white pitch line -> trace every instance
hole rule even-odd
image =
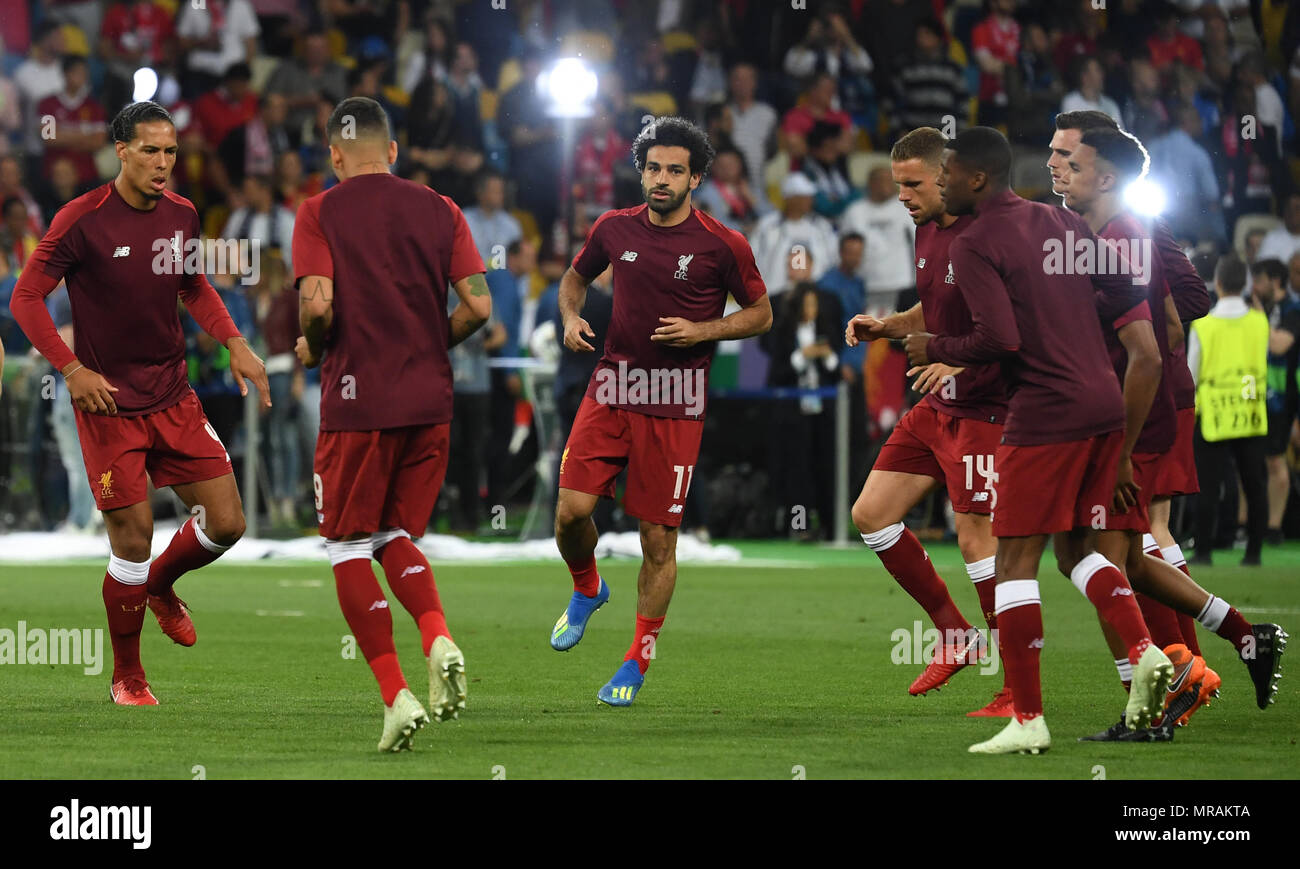
[[[282,579],[277,582],[280,587],[288,588],[292,587],[313,588],[323,587],[323,580],[316,579],[296,580],[290,580]]]
[[[301,617],[305,615],[304,611],[296,610],[271,610],[259,609],[255,611],[255,615],[265,617]]]
[[[1244,613],[1300,615],[1300,608],[1251,607],[1239,607],[1239,611]]]

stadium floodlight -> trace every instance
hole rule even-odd
[[[547,115],[559,118],[584,118],[592,116],[598,81],[597,73],[584,61],[576,57],[567,57],[559,60],[539,75],[538,86],[547,101]]]
[[[1160,215],[1165,209],[1167,202],[1167,196],[1163,188],[1148,177],[1144,176],[1128,185],[1124,192],[1124,201],[1132,209],[1140,215],[1152,217]]]
[[[143,67],[136,70],[133,77],[134,84],[133,95],[133,101],[137,102],[152,99],[158,89],[159,79],[155,70],[148,67]]]

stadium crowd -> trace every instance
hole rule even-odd
[[[777,315],[770,334],[719,349],[714,388],[849,386],[851,458],[848,492],[859,491],[876,448],[916,396],[907,389],[905,355],[885,341],[845,348],[844,325],[857,312],[885,315],[914,303],[913,224],[890,176],[889,147],[903,132],[927,124],[951,134],[976,123],[1001,127],[1017,148],[1013,184],[1023,196],[1054,202],[1045,162],[1057,112],[1093,109],[1108,113],[1147,145],[1166,220],[1208,282],[1220,255],[1235,249],[1251,268],[1249,303],[1269,317],[1268,536],[1282,540],[1300,445],[1296,370],[1300,317],[1300,7],[1281,0],[953,0],[851,0],[786,4],[735,0],[212,0],[200,4],[163,0],[10,0],[0,20],[0,337],[9,360],[0,410],[0,527],[93,528],[96,522],[64,387],[18,330],[6,307],[17,276],[60,206],[118,172],[106,122],[132,98],[154,98],[172,111],[182,148],[170,186],[194,202],[208,237],[259,241],[255,283],[232,272],[209,274],[239,327],[266,359],[274,405],[260,420],[260,444],[245,444],[247,404],[229,374],[227,351],[186,318],[190,381],[237,465],[255,459],[269,520],[287,533],[313,523],[310,460],[319,424],[319,382],[293,356],[298,321],[289,250],[298,203],[334,183],[323,128],[335,104],[350,95],[372,96],[388,110],[399,145],[397,172],[449,195],[462,207],[488,272],[494,319],[453,354],[456,390],[453,464],[440,521],[457,532],[484,530],[493,505],[519,502],[527,492],[539,446],[527,371],[490,360],[561,355],[553,396],[563,438],[597,359],[556,350],[557,281],[600,213],[643,201],[628,146],[647,119],[678,113],[705,125],[718,155],[694,202],[749,238]],[[701,533],[831,535],[835,402],[805,395],[762,412],[716,400],[711,415],[731,453],[700,457],[713,481],[689,512]],[[536,81],[552,60],[575,54],[593,66],[600,82],[590,117],[569,123],[551,116]],[[1246,522],[1246,502],[1226,474],[1216,532],[1226,545]],[[601,341],[613,287],[596,281],[584,312]],[[68,343],[75,342],[65,295],[55,293],[48,304]],[[811,528],[790,528],[792,504],[820,515]],[[604,528],[620,524],[617,513],[598,518]],[[943,529],[942,501],[929,515]]]

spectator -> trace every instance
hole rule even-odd
[[[0,228],[0,254],[3,258],[0,268],[0,277],[17,276],[29,259],[39,242],[39,237],[31,231],[26,206],[22,200],[15,196],[6,196],[0,204],[0,218],[4,222]]]
[[[742,63],[732,67],[729,77],[730,100],[728,107],[731,117],[733,142],[744,158],[748,173],[748,182],[754,190],[761,190],[763,186],[763,170],[773,146],[773,141],[777,123],[777,114],[770,104],[755,99],[758,77],[755,67],[750,64]]]
[[[217,83],[233,64],[249,64],[257,55],[257,39],[261,30],[250,0],[208,0],[203,4],[182,4],[176,20],[176,33],[180,41],[180,49],[187,65],[184,93],[192,98],[208,90]]]
[[[347,91],[346,71],[330,57],[328,38],[323,30],[310,30],[301,38],[301,57],[280,61],[266,83],[265,93],[282,95],[285,99],[288,113],[287,125],[301,138],[305,127],[314,124],[318,103],[323,100],[334,106],[343,99]]]
[[[1291,259],[1300,249],[1300,190],[1285,197],[1281,212],[1283,223],[1267,233],[1261,243],[1257,256],[1259,260],[1275,259],[1283,263],[1289,263]]]
[[[890,167],[882,166],[873,170],[868,179],[868,197],[860,200],[846,210],[841,223],[842,232],[857,232],[866,239],[866,254],[863,259],[862,272],[868,294],[866,306],[862,312],[880,316],[895,312],[902,294],[915,288],[914,256],[915,226],[907,209],[897,198],[897,192]]]
[[[12,79],[0,72],[0,157],[8,154],[19,142],[19,133],[24,125],[24,118],[18,89]]]
[[[841,346],[839,350],[840,376],[849,385],[850,427],[850,490],[860,486],[865,480],[868,467],[866,396],[863,383],[867,344],[859,343],[853,347]],[[827,270],[817,283],[817,288],[837,299],[841,316],[840,333],[844,332],[850,319],[866,309],[866,285],[861,276],[861,267],[865,249],[865,239],[857,232],[848,232],[841,236],[839,242],[839,261],[835,268]]]
[[[769,212],[772,208],[761,195],[754,192],[749,183],[741,153],[736,148],[724,148],[716,153],[709,174],[692,196],[693,203],[698,207],[705,210],[729,228],[747,234],[761,215]]]
[[[1249,230],[1246,235],[1244,240],[1245,254],[1245,259],[1248,265],[1253,267],[1259,260],[1258,254],[1263,240],[1267,234],[1267,230],[1260,227],[1256,227]]]
[[[1092,0],[1075,0],[1073,20],[1068,28],[1058,36],[1053,53],[1053,61],[1058,73],[1068,74],[1075,69],[1075,65],[1080,58],[1098,56],[1100,52],[1100,38],[1103,32],[1101,11],[1096,7]]]
[[[99,36],[99,54],[106,67],[104,94],[106,104],[114,110],[132,100],[134,87],[133,78],[136,70],[143,66],[161,69],[170,67],[173,59],[176,35],[172,13],[155,0],[120,0],[110,4],[104,16]]]
[[[1094,57],[1083,57],[1076,59],[1073,70],[1077,88],[1064,96],[1061,105],[1061,113],[1068,113],[1082,111],[1100,111],[1110,116],[1118,123],[1123,123],[1119,106],[1115,101],[1101,91],[1105,80],[1105,75],[1101,62]]]
[[[851,150],[853,138],[853,124],[848,114],[834,107],[836,98],[836,83],[834,77],[824,72],[815,74],[805,91],[800,104],[790,110],[783,119],[781,126],[783,149],[791,156],[796,168],[808,151],[807,137],[817,122],[821,121],[833,124],[840,129],[839,147],[841,153],[847,155]]]
[[[1254,89],[1256,108],[1255,114],[1260,125],[1278,131],[1276,144],[1278,156],[1283,154],[1281,132],[1284,128],[1285,112],[1283,101],[1266,76],[1263,56],[1253,52],[1244,57],[1239,64],[1238,73],[1244,83]]]
[[[267,93],[260,98],[258,114],[226,135],[216,150],[231,184],[240,186],[247,175],[273,175],[280,156],[298,145],[298,135],[287,126],[287,102],[282,94]]]
[[[478,165],[469,171],[476,171],[481,166],[482,156],[485,149],[483,124],[481,114],[481,103],[483,83],[478,73],[478,59],[470,43],[462,42],[456,45],[453,63],[444,81],[452,103],[456,125],[455,140],[460,152],[478,154]]]
[[[545,113],[545,102],[537,91],[537,78],[541,71],[542,52],[529,47],[522,60],[522,79],[501,97],[498,110],[498,129],[510,148],[510,176],[516,186],[516,199],[519,206],[533,214],[544,241],[552,239],[557,214],[558,187],[556,182],[560,160],[558,132],[554,120]],[[551,167],[550,171],[537,171],[537,167]]]
[[[876,82],[879,88],[887,89],[892,87],[900,70],[911,57],[917,27],[926,19],[935,20],[936,8],[932,0],[867,0],[862,12],[858,19],[861,34],[870,51],[875,68]],[[941,30],[942,41],[947,42],[947,33]]]
[[[1202,126],[1201,115],[1193,105],[1181,105],[1172,112],[1177,125],[1150,144],[1151,174],[1159,178],[1167,197],[1165,217],[1175,237],[1195,242],[1210,241],[1221,247],[1227,243],[1226,231],[1220,206],[1220,192],[1210,156],[1198,140]]]
[[[584,134],[577,143],[574,161],[574,174],[572,192],[575,210],[581,211],[592,220],[614,207],[615,167],[631,163],[630,143],[619,136],[613,128],[611,107],[605,100],[598,100],[592,117],[586,122]]]
[[[275,196],[277,201],[296,217],[300,203],[322,191],[322,180],[319,173],[304,174],[300,153],[296,150],[286,150],[280,154],[277,162],[275,180]]]
[[[1215,274],[1215,287],[1219,300],[1207,316],[1193,323],[1188,340],[1188,363],[1197,386],[1196,401],[1198,424],[1195,434],[1196,467],[1200,483],[1197,511],[1195,563],[1209,565],[1215,540],[1214,522],[1230,458],[1235,463],[1247,501],[1247,549],[1242,564],[1258,566],[1268,517],[1265,448],[1267,430],[1266,397],[1264,388],[1243,388],[1243,383],[1261,386],[1267,382],[1268,318],[1259,310],[1251,310],[1243,299],[1247,277],[1246,265],[1232,254],[1219,260]]]
[[[1217,94],[1208,89],[1202,91],[1201,84],[1203,76],[1180,64],[1175,64],[1168,70],[1173,86],[1173,96],[1168,100],[1171,124],[1178,127],[1181,123],[1177,111],[1179,104],[1195,106],[1201,120],[1201,130],[1193,136],[1198,142],[1208,141],[1212,132],[1218,128],[1220,121],[1220,114]]]
[[[703,17],[697,26],[695,60],[691,75],[688,96],[691,112],[696,118],[702,118],[707,107],[725,103],[727,96],[727,75],[723,61],[718,21],[712,17]]]
[[[263,174],[253,174],[245,177],[242,188],[245,205],[232,212],[222,232],[222,236],[227,239],[246,239],[256,242],[255,251],[280,251],[287,269],[292,273],[292,261],[291,252],[295,215],[276,201],[274,187],[271,176]]]
[[[39,237],[45,233],[45,225],[40,208],[31,193],[24,187],[22,166],[18,157],[11,155],[0,157],[0,198],[18,197],[27,208],[29,230]]]
[[[22,102],[26,131],[23,147],[31,153],[39,153],[45,144],[40,135],[42,127],[37,109],[42,100],[63,90],[64,85],[61,60],[63,37],[58,25],[46,19],[34,33],[29,56],[12,73],[13,81],[17,88]]]
[[[1006,69],[1016,63],[1020,49],[1020,26],[1014,18],[1016,0],[989,0],[989,15],[975,27],[972,34],[972,55],[980,71],[979,104],[979,122],[984,125],[993,126],[1005,122],[1008,102],[1006,86]]]
[[[395,44],[410,25],[410,3],[388,2],[376,2],[372,0],[324,0],[321,9],[345,35],[350,53],[358,53],[359,46],[367,40],[375,39],[387,44]]]
[[[901,133],[923,126],[949,130],[946,118],[954,119],[954,128],[964,127],[968,120],[968,93],[964,70],[948,57],[946,39],[941,22],[928,17],[917,24],[914,37],[915,50],[909,59],[900,65],[893,85],[896,103],[896,132]]]
[[[67,159],[73,163],[80,184],[93,184],[100,179],[94,160],[94,153],[107,141],[107,118],[104,109],[91,94],[87,61],[82,57],[68,55],[63,58],[62,65],[64,88],[61,92],[47,97],[38,104],[37,112],[44,124],[47,118],[53,118],[53,137],[45,143],[43,171],[46,178],[50,177],[51,168],[56,160]]]
[[[449,73],[452,63],[452,52],[453,48],[448,23],[431,9],[425,21],[424,38],[420,48],[410,55],[401,76],[401,85],[408,93],[413,92],[420,82],[430,76],[437,80],[445,78]]]
[[[250,88],[251,70],[247,63],[234,63],[225,70],[219,86],[201,95],[195,102],[194,110],[207,147],[214,153],[230,133],[252,120],[259,113],[258,95]]]
[[[774,488],[783,508],[782,514],[790,516],[792,508],[817,509],[820,539],[831,539],[834,526],[834,404],[813,395],[777,403],[772,412],[773,426],[768,467],[772,470]],[[802,282],[783,295],[780,314],[771,330],[760,339],[771,358],[768,386],[815,389],[836,384],[840,376],[839,352],[843,343],[842,316],[834,296],[819,291],[813,283]],[[795,526],[799,537],[811,540],[815,535]]]
[[[839,129],[834,125],[823,121],[816,123],[807,138],[809,152],[803,163],[803,173],[812,180],[817,191],[814,200],[814,211],[834,222],[850,204],[861,197],[861,193],[851,185],[848,179],[847,161],[840,151],[839,140]]]
[[[1169,115],[1161,99],[1160,78],[1154,66],[1145,60],[1135,59],[1130,63],[1131,94],[1125,104],[1123,114],[1123,126],[1142,142],[1150,142],[1162,135],[1169,125]]]
[[[1285,170],[1278,159],[1275,138],[1281,132],[1259,122],[1255,112],[1256,100],[1255,89],[1242,79],[1233,88],[1230,101],[1223,114],[1218,137],[1220,166],[1218,170],[1219,177],[1224,179],[1225,213],[1228,225],[1233,227],[1239,215],[1266,212],[1271,209],[1274,189],[1279,187]],[[1249,128],[1256,134],[1253,138],[1243,137],[1242,131]]]
[[[1300,392],[1297,385],[1297,364],[1300,358],[1300,302],[1287,291],[1288,267],[1275,258],[1259,261],[1253,269],[1252,305],[1269,317],[1269,332],[1267,366],[1267,395],[1268,431],[1265,449],[1268,484],[1268,520],[1265,541],[1274,545],[1283,543],[1282,524],[1291,487],[1286,454],[1300,407]],[[1296,267],[1300,268],[1300,255],[1293,257]]]
[[[505,178],[495,170],[485,170],[478,175],[475,185],[476,205],[464,210],[465,219],[481,256],[489,271],[505,269],[507,249],[522,238],[522,230],[518,220],[505,209]]]
[[[493,313],[506,330],[506,341],[498,348],[495,355],[506,358],[518,357],[532,331],[536,306],[527,301],[532,274],[537,264],[537,246],[526,238],[511,243],[507,249],[506,267],[487,272],[486,279],[491,296]],[[493,368],[491,373],[492,387],[490,441],[488,448],[488,487],[492,503],[505,503],[505,486],[512,478],[514,462],[510,445],[515,430],[517,404],[523,393],[522,380],[516,369]]]
[[[835,262],[836,238],[830,223],[812,210],[817,189],[808,177],[798,172],[786,177],[782,187],[783,205],[781,210],[767,215],[760,219],[754,228],[751,243],[757,265],[770,294],[775,296],[785,289],[785,279],[792,262],[802,267],[805,260],[810,263],[809,280],[815,280]]]
[[[1038,143],[1053,136],[1055,111],[1061,103],[1064,87],[1051,59],[1051,46],[1045,29],[1039,23],[1032,23],[1026,29],[1017,64],[1006,68],[1006,76],[1010,118],[1009,129],[1015,142]]]
[[[1163,2],[1158,5],[1155,17],[1156,26],[1155,31],[1147,40],[1146,45],[1152,67],[1158,72],[1163,72],[1171,63],[1178,62],[1197,70],[1205,69],[1201,47],[1197,40],[1179,30],[1177,9],[1170,3]]]
[[[53,215],[65,204],[88,190],[92,185],[85,185],[79,181],[77,171],[73,162],[65,157],[54,161],[49,173],[49,178],[43,189],[40,202],[41,207]]]
[[[303,372],[296,359],[294,345],[300,332],[298,320],[298,295],[284,256],[288,249],[278,250],[272,247],[261,254],[258,283],[251,289],[251,307],[265,360],[272,407],[258,406],[266,421],[264,446],[270,473],[268,512],[274,526],[297,527],[297,500],[301,492],[301,433],[297,409],[303,386]]]
[[[506,330],[493,313],[485,324],[450,351],[453,380],[453,408],[450,451],[459,458],[450,465],[448,480],[457,490],[457,508],[452,511],[451,527],[454,531],[476,533],[482,519],[481,491],[484,483],[487,448],[490,435],[491,383],[489,355],[503,346],[506,340]],[[459,298],[453,293],[448,296],[449,313],[459,305]]]
[[[805,79],[815,72],[825,72],[836,81],[840,107],[865,128],[874,128],[874,91],[870,77],[873,67],[870,55],[856,40],[843,14],[837,11],[830,11],[818,15],[810,23],[804,39],[787,51],[783,66],[786,73],[797,80]]]

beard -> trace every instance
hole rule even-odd
[[[650,195],[659,188],[648,189],[643,187],[643,196],[650,209],[661,214],[671,213],[682,205],[689,191],[684,191],[678,195],[673,195],[672,190],[667,190],[668,198],[661,200],[655,200]]]

